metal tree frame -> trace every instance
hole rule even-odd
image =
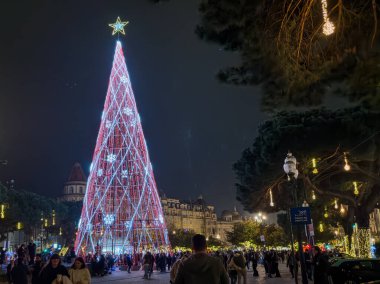
[[[154,250],[167,249],[170,245],[163,213],[143,132],[120,41],[117,41],[113,64],[105,103],[89,176],[75,243],[76,253],[82,255],[89,252],[132,253],[147,250]]]

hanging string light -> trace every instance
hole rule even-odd
[[[55,210],[52,210],[52,225],[55,226],[56,222],[55,218],[56,214],[55,216]]]
[[[351,167],[348,162],[347,154],[348,153],[344,152],[344,164],[345,162],[344,169],[346,171],[350,171]]]
[[[342,203],[340,206],[340,213],[343,214],[345,213],[345,209]]]
[[[322,221],[319,225],[319,231],[322,232],[324,231],[324,227]]]
[[[5,204],[1,204],[0,209],[0,218],[3,219],[5,218]]]
[[[272,193],[272,189],[270,187],[269,195],[270,193],[270,206],[273,207],[274,207],[273,197]]]
[[[324,21],[323,28],[323,34],[328,35],[326,36],[333,34],[335,30],[335,25],[330,20],[328,16],[327,5],[327,0],[321,0],[322,7],[323,21]]]
[[[312,161],[312,165],[313,169],[312,173],[314,174],[318,174],[317,163],[315,158],[313,158]]]
[[[62,227],[60,227],[59,230],[59,235],[62,236]]]
[[[339,207],[338,206],[337,199],[335,199],[334,204],[334,209],[338,209]]]
[[[327,207],[325,207],[324,216],[326,218],[330,217],[329,216],[328,212],[327,211]]]
[[[315,200],[316,200],[316,196],[314,190],[312,190],[312,199]]]
[[[356,181],[353,182],[354,188],[354,195],[359,195],[358,185]]]

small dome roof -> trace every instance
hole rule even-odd
[[[71,170],[69,177],[67,182],[86,182],[87,180],[87,178],[80,164],[78,162],[76,163],[75,163]]]
[[[223,218],[228,217],[232,217],[233,215],[233,213],[229,210],[223,210],[222,212],[222,216]]]

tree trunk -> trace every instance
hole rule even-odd
[[[366,206],[364,206],[360,205],[355,208],[355,223],[357,223],[359,229],[360,228],[369,228],[369,215]]]

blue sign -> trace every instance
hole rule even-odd
[[[302,225],[311,224],[311,212],[309,207],[299,207],[295,208],[291,208],[291,221],[293,225]]]

